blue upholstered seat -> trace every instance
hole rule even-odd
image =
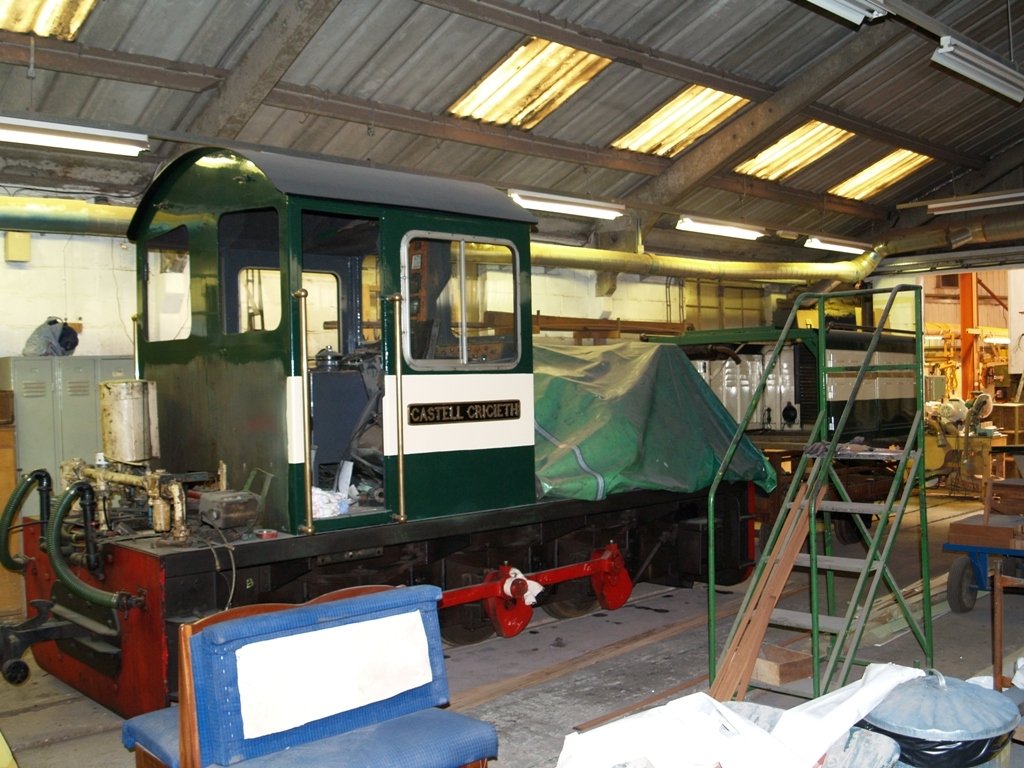
[[[216,622],[185,638],[189,652],[199,746],[202,766],[266,766],[323,765],[410,768],[458,766],[497,755],[497,735],[492,725],[438,707],[447,703],[448,692],[436,605],[441,593],[436,587],[419,586],[306,605]],[[182,750],[177,707],[135,717],[124,723],[123,742],[128,749],[140,746],[168,766],[180,766]]]

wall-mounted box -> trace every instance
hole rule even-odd
[[[23,232],[7,231],[5,238],[5,261],[10,262],[29,262],[31,259],[31,233]]]

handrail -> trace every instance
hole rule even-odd
[[[708,558],[708,630],[709,678],[712,683],[716,675],[717,634],[715,598],[716,565],[715,518],[715,498],[763,395],[769,379],[790,336],[799,310],[808,303],[817,302],[818,316],[818,354],[824,356],[826,352],[825,300],[846,297],[859,297],[888,294],[888,300],[875,327],[852,389],[855,394],[859,390],[867,371],[876,368],[871,363],[897,295],[908,290],[915,292],[915,315],[918,330],[915,334],[915,361],[921,360],[923,351],[920,332],[923,322],[919,286],[901,284],[890,288],[862,289],[824,293],[805,292],[798,296],[784,325],[730,444],[723,456],[708,492],[707,514]],[[814,465],[830,468],[855,400],[855,395],[847,403],[836,425],[823,462]],[[811,433],[811,439],[827,437],[826,416],[829,404],[823,376],[819,382],[819,414]],[[793,473],[793,480],[780,509],[786,509],[793,501],[798,480],[807,469],[807,457],[805,453]],[[915,369],[915,388],[919,412],[922,405],[923,371]],[[926,655],[931,656],[930,627],[930,606],[925,607]],[[919,446],[923,444],[923,423],[917,418],[912,434]],[[919,461],[915,467],[922,496],[924,492],[924,463]],[[816,643],[817,629],[817,612],[812,615],[812,637]],[[751,580],[759,579],[765,564],[759,561]],[[778,524],[777,519],[769,538],[769,546],[777,534]],[[927,570],[927,552],[924,550],[922,569]],[[748,602],[745,597],[740,614]],[[809,498],[808,503],[814,505],[814,500]],[[816,476],[807,481],[816,481]]]

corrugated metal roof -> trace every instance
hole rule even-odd
[[[512,187],[629,202],[644,199],[647,210],[745,220],[772,227],[867,238],[907,215],[894,207],[909,200],[977,191],[978,182],[1020,185],[1015,149],[1024,131],[1023,108],[952,75],[929,62],[936,38],[892,16],[858,29],[808,4],[786,0],[477,0],[316,0],[293,4],[282,0],[138,0],[132,3],[99,3],[72,45],[38,39],[32,61],[25,35],[0,34],[0,103],[3,111],[142,130],[156,138],[157,153],[134,164],[67,155],[0,160],[0,183],[9,190],[65,182],[69,188],[137,195],[160,161],[187,148],[190,141],[252,144]],[[604,55],[614,62],[531,131],[485,126],[446,115],[446,109],[522,40],[535,35]],[[611,142],[692,82],[748,97],[753,105],[678,157],[679,179],[692,167],[711,175],[681,186],[673,202],[650,202],[650,184],[673,163],[610,148]],[[852,131],[858,136],[780,183],[741,184],[731,169],[812,117]],[[909,0],[914,7],[1003,57],[1010,52],[1006,5],[1002,0]],[[825,191],[898,146],[933,155],[936,161],[858,208],[830,198]],[[821,67],[855,43],[891,36],[869,57],[836,78]],[[238,135],[195,135],[193,127],[218,109],[243,120]],[[1014,0],[1013,50],[1024,50],[1024,2]],[[229,96],[217,86],[248,73],[253,81],[241,98]],[[295,26],[319,12],[326,18],[306,39],[293,40]],[[779,121],[769,123],[752,110],[777,94]],[[781,98],[817,77],[822,87],[808,100]],[[737,157],[729,157],[729,134],[737,134]],[[765,123],[758,133],[748,126],[755,118]],[[283,75],[272,72],[274,62],[284,62]]]

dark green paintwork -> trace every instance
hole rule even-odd
[[[302,465],[287,464],[285,378],[302,373],[298,304],[290,295],[301,286],[301,211],[326,211],[379,221],[380,297],[400,291],[400,252],[403,236],[412,229],[511,241],[518,253],[522,292],[519,309],[522,356],[510,373],[532,372],[529,281],[529,224],[524,222],[282,194],[255,164],[231,151],[206,149],[190,152],[169,165],[148,190],[128,231],[138,243],[138,274],[147,274],[146,240],[183,225],[188,228],[192,279],[193,337],[176,341],[149,343],[142,319],[138,344],[141,375],[157,382],[164,467],[172,472],[215,468],[218,459],[227,462],[230,486],[239,487],[254,468],[270,472],[275,478],[261,525],[295,533],[306,520]],[[479,452],[455,451],[406,457],[406,510],[413,519],[528,503],[534,499],[533,447],[528,446]],[[276,330],[235,334],[223,333],[216,221],[225,212],[273,208],[279,214],[282,281],[281,307],[289,307]],[[384,300],[381,315],[384,363],[387,374],[395,374],[394,303]],[[396,460],[386,461],[385,499],[389,513],[397,509]],[[366,518],[317,523],[317,531],[369,522]],[[146,312],[146,282],[139,280],[138,304]],[[346,166],[323,163],[324,172],[343,174]],[[421,375],[403,364],[403,376]]]

